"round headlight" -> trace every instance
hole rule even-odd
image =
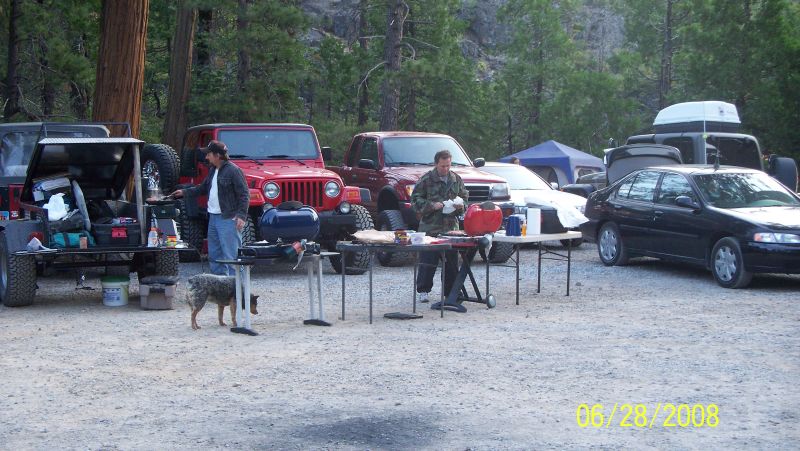
[[[278,197],[280,193],[280,189],[278,185],[274,182],[270,182],[263,186],[263,192],[265,196],[269,199],[274,199]]]
[[[325,194],[329,197],[333,198],[338,196],[340,193],[341,189],[339,185],[339,184],[334,181],[329,181],[325,186]]]
[[[351,210],[351,205],[349,202],[343,201],[339,206],[339,211],[343,214],[348,214]]]

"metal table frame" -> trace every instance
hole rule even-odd
[[[239,267],[235,272],[237,320],[236,327],[242,327],[249,331],[252,336],[257,334],[251,329],[250,298],[251,285],[250,274],[253,265],[272,265],[278,262],[289,262],[282,258],[276,257],[274,258],[239,258],[231,260],[218,260],[218,263],[227,264]],[[324,321],[322,302],[321,280],[322,272],[321,264],[322,258],[337,254],[332,252],[322,252],[318,254],[305,254],[309,290],[310,318]],[[319,311],[319,317],[315,319],[314,306],[314,297],[313,276],[316,271],[317,292]]]
[[[537,279],[537,293],[541,293],[541,264],[542,260],[554,260],[567,261],[567,269],[566,296],[569,296],[569,289],[571,273],[571,240],[576,239],[582,238],[581,233],[576,231],[568,231],[568,232],[553,234],[542,234],[518,236],[507,236],[503,234],[496,233],[493,238],[493,243],[510,243],[514,248],[514,266],[501,264],[492,265],[487,261],[486,269],[487,287],[489,283],[489,266],[512,267],[516,269],[516,281],[515,285],[516,299],[516,305],[519,305],[519,284],[520,278],[519,271],[520,261],[519,250],[522,244],[537,244],[538,252]],[[560,240],[570,240],[567,246],[567,253],[566,255],[547,249],[542,242],[549,241],[558,241]]]
[[[377,252],[410,252],[415,253],[413,297],[413,312],[416,313],[417,295],[416,291],[417,267],[423,263],[419,263],[419,252],[439,251],[441,261],[446,261],[446,251],[453,249],[450,244],[405,245],[389,244],[379,244],[340,242],[336,244],[336,250],[340,252],[342,256],[341,260],[342,292],[342,320],[345,320],[346,276],[346,271],[349,267],[345,267],[348,253],[353,253],[366,251],[368,255],[369,291],[369,321],[371,325],[373,321],[373,277],[374,255]],[[441,270],[440,276],[442,287],[441,300],[443,303],[445,299],[444,286],[444,269]],[[444,314],[444,308],[441,311],[441,318]],[[353,269],[364,269],[362,268],[350,268]]]

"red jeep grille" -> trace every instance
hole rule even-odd
[[[299,201],[306,205],[316,208],[320,208],[323,206],[324,186],[323,182],[319,181],[283,181],[280,186],[283,201],[291,201],[289,200]]]

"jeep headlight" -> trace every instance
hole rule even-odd
[[[280,193],[280,189],[278,185],[274,182],[270,182],[265,184],[263,188],[263,192],[265,196],[269,199],[274,199],[278,197]]]
[[[415,184],[409,184],[405,186],[405,191],[408,197],[410,198],[414,190],[415,186]]]
[[[507,183],[495,183],[491,185],[490,194],[490,198],[501,198],[509,196],[508,185]]]
[[[767,243],[800,244],[800,235],[795,234],[779,233],[754,233],[754,241],[758,242]]]
[[[338,196],[341,190],[339,184],[334,181],[329,181],[325,186],[325,194],[329,197],[333,198]]]

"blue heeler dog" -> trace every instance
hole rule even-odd
[[[226,326],[223,320],[223,313],[226,306],[230,306],[232,324],[236,326],[235,280],[235,276],[223,276],[203,273],[191,277],[188,281],[188,289],[186,293],[187,304],[192,308],[191,319],[191,325],[194,330],[200,329],[195,317],[208,301],[218,304],[218,318],[220,326]],[[251,314],[258,314],[257,309],[257,302],[258,296],[251,294],[250,309]]]

